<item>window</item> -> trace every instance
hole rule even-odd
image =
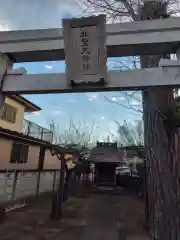
[[[0,110],[0,118],[3,120],[5,120],[9,122],[14,123],[16,122],[16,116],[17,110],[16,108],[11,106],[11,105],[4,103]]]
[[[18,143],[14,143],[13,142],[12,147],[10,162],[13,163],[27,163],[29,148],[29,146],[24,144]]]

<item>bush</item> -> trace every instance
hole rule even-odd
[[[136,172],[138,176],[144,177],[145,168],[144,161],[144,160],[137,158],[133,158],[133,159],[129,161],[128,166],[131,172],[131,173]]]
[[[137,173],[140,177],[144,178],[145,174],[145,162],[143,161],[139,161],[137,162],[136,163],[136,167]]]
[[[118,175],[117,180],[117,184],[124,188],[138,193],[142,187],[143,185],[143,178],[142,178],[138,176],[121,175],[120,175]]]
[[[131,171],[131,173],[136,172],[136,174],[126,175],[118,175],[117,178],[117,184],[124,188],[137,193],[138,195],[140,191],[142,191],[144,184],[145,169],[144,160],[136,159],[131,160],[128,165]]]
[[[130,161],[128,164],[129,170],[130,168],[131,176],[132,174],[132,173],[135,169],[135,162],[134,161]]]

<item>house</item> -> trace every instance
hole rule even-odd
[[[4,103],[1,107],[0,112],[0,153],[1,151],[0,158],[0,171],[7,170],[9,171],[13,169],[14,171],[15,169],[32,170],[37,169],[38,165],[40,149],[43,143],[42,139],[37,139],[23,133],[24,116],[25,112],[36,112],[41,110],[41,108],[32,103],[23,97],[18,95],[14,95],[10,96],[5,96]],[[52,168],[52,165],[55,161],[56,163],[53,168],[59,167],[60,165],[59,161],[57,162],[51,154],[47,151],[45,155],[45,167],[50,166],[47,168]]]
[[[51,131],[31,122],[24,120],[24,114],[27,112],[36,112],[42,109],[23,97],[18,95],[13,95],[11,96],[5,96],[4,101],[0,109],[0,201],[18,198],[32,193],[50,190],[52,191],[52,187],[55,182],[59,183],[59,174],[61,166],[61,162],[56,155],[52,155],[51,150],[57,146],[52,143],[53,135]],[[74,166],[71,161],[68,168],[73,168]],[[16,184],[16,190],[13,189]],[[26,123],[26,127],[24,127],[24,123]]]
[[[4,102],[0,110],[0,127],[3,128],[8,129],[13,131],[22,132],[23,130],[24,113],[29,112],[29,113],[34,112],[40,111],[42,109],[23,97],[19,95],[13,95],[11,96],[5,96]]]
[[[110,186],[115,186],[116,184],[116,168],[123,160],[123,151],[121,154],[117,147],[117,143],[101,142],[97,142],[97,145],[91,151],[90,155],[88,159],[89,162],[94,163],[95,167],[95,176],[96,180],[95,182],[97,186],[107,185]]]
[[[3,104],[0,110],[0,167],[0,171],[7,170],[9,171],[14,169],[19,170],[21,169],[30,171],[38,169],[39,163],[39,159],[41,148],[45,147],[48,144],[52,144],[53,133],[51,131],[31,122],[24,120],[24,114],[27,112],[36,112],[42,109],[25,98],[19,95],[13,95],[11,96],[6,96]],[[43,169],[47,170],[51,170],[60,169],[60,162],[56,156],[52,156],[51,152],[47,149],[45,152],[44,158]],[[26,123],[26,128],[24,128],[24,123]]]

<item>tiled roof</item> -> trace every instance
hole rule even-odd
[[[88,159],[88,161],[95,162],[100,162],[119,163],[123,161],[123,158],[124,152],[112,147],[96,147],[92,149],[90,155]]]
[[[42,110],[41,108],[25,98],[23,96],[19,95],[12,95],[8,96],[8,97],[16,101],[25,106],[25,111],[28,112],[33,112]]]

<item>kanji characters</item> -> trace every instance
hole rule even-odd
[[[88,33],[85,29],[81,28],[80,35],[80,51],[82,63],[82,67],[85,71],[86,70],[90,69],[90,63],[89,65],[90,60],[90,56],[89,45]]]

